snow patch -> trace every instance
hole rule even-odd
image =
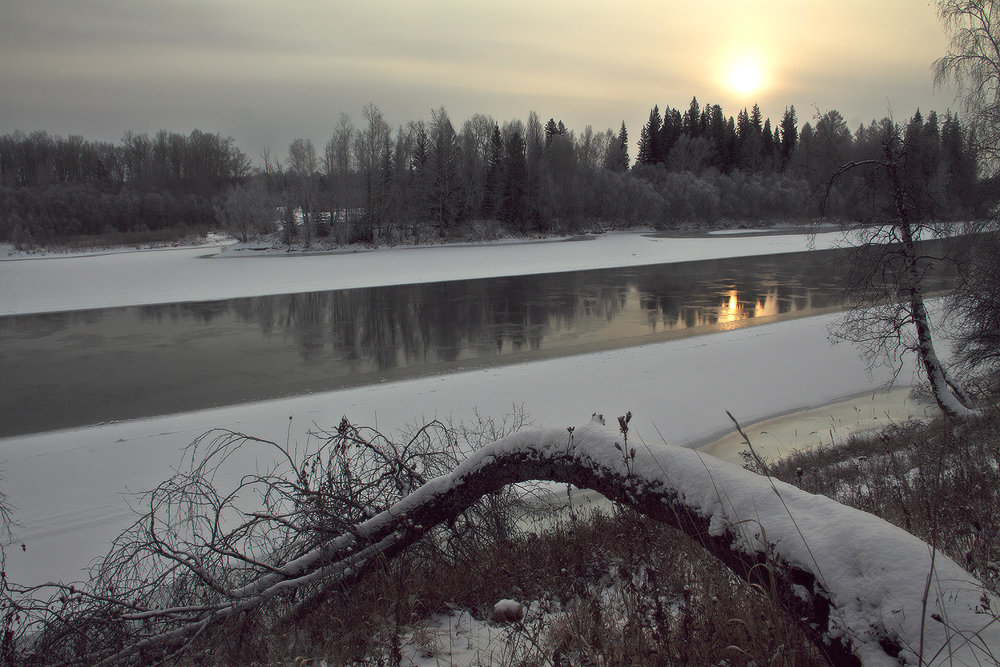
[[[587,243],[546,242],[381,248],[367,252],[297,255],[249,252],[241,257],[216,256],[206,261],[206,254],[217,255],[218,249],[206,247],[140,251],[121,250],[99,255],[74,254],[31,261],[0,261],[0,316],[5,315],[221,299],[302,292],[583,270],[801,251],[840,246],[840,233],[743,237],[655,239],[638,232],[606,233]]]

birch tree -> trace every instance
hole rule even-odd
[[[969,399],[952,379],[936,352],[924,296],[924,278],[934,262],[943,258],[922,255],[917,245],[922,233],[931,230],[930,225],[917,215],[916,204],[921,198],[910,192],[900,170],[906,157],[898,126],[885,119],[880,127],[882,158],[856,161],[844,164],[828,179],[826,197],[837,179],[855,170],[872,170],[882,177],[892,197],[892,211],[885,219],[854,231],[860,244],[854,254],[847,291],[852,307],[831,334],[834,338],[856,343],[871,366],[887,361],[897,374],[902,369],[901,359],[905,352],[914,352],[929,382],[934,399],[943,413],[951,417],[965,416],[970,412]]]
[[[286,161],[289,173],[295,178],[296,202],[290,202],[290,205],[298,204],[302,212],[302,222],[306,245],[310,243],[314,232],[318,232],[314,206],[316,198],[313,177],[318,169],[319,163],[315,148],[311,140],[299,138],[290,145],[288,157]]]
[[[355,131],[350,117],[346,113],[341,113],[333,133],[325,148],[324,159],[334,197],[334,204],[331,213],[331,224],[337,243],[345,243],[349,240],[347,235],[349,202],[349,182],[352,164],[352,155],[351,146]]]
[[[948,53],[934,63],[935,84],[953,82],[957,88],[957,98],[963,106],[971,147],[978,152],[985,176],[995,180],[1000,170],[1000,4],[991,0],[939,0],[938,13],[950,41]],[[1000,366],[1000,338],[997,334],[1000,312],[997,296],[1000,291],[1000,259],[998,255],[998,216],[995,208],[972,225],[977,240],[971,246],[965,279],[951,299],[951,314],[957,325],[956,348],[961,370],[985,378],[986,388],[995,390],[1000,386],[996,371]],[[941,130],[953,193],[967,192],[975,187],[976,166],[975,153],[966,149],[964,159],[957,119],[948,116]]]
[[[385,120],[381,111],[374,103],[370,103],[362,110],[362,116],[366,124],[364,128],[358,131],[355,140],[355,155],[365,183],[365,216],[368,228],[365,232],[366,240],[376,241],[383,216],[384,194],[383,182],[381,176],[382,168],[391,149],[391,128]]]
[[[939,18],[950,38],[949,52],[934,63],[934,78],[936,86],[951,82],[957,86],[958,97],[965,109],[967,122],[974,133],[981,155],[991,168],[996,169],[1000,160],[1000,5],[993,0],[939,0],[938,5]]]

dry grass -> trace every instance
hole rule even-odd
[[[431,531],[426,538],[347,589],[332,590],[305,615],[292,622],[279,618],[280,610],[266,606],[225,622],[174,656],[142,655],[140,661],[179,664],[350,664],[395,665],[418,659],[430,664],[571,665],[811,665],[828,663],[768,592],[741,581],[687,536],[629,510],[549,517],[545,531],[528,532],[518,494],[506,490],[482,499],[463,521]],[[959,425],[943,421],[896,424],[875,435],[851,438],[842,445],[794,455],[767,466],[769,474],[886,518],[938,546],[997,592],[1000,569],[996,552],[1000,512],[1000,412],[994,410]],[[523,621],[489,631],[488,646],[453,662],[451,649],[470,638],[458,635],[448,620],[457,616],[485,628],[495,602],[515,598],[529,608]],[[495,424],[485,420],[451,431],[474,447],[518,427],[524,419]]]
[[[768,467],[771,474],[810,492],[820,493],[886,519],[934,545],[966,568],[994,592],[1000,593],[1000,426],[1000,411],[990,407],[982,415],[957,424],[939,418],[927,424],[914,421],[892,425],[877,433],[850,437],[843,445],[794,454]]]
[[[462,540],[440,552],[426,550],[396,559],[349,590],[334,596],[293,628],[276,629],[266,618],[243,618],[189,653],[184,663],[292,664],[307,657],[311,664],[406,664],[415,644],[430,663],[451,664],[441,648],[461,639],[445,636],[428,619],[460,609],[485,622],[498,599],[515,598],[531,606],[525,620],[504,630],[475,664],[544,665],[695,665],[718,664],[819,665],[827,663],[765,592],[741,582],[686,536],[628,510],[609,514],[595,512],[585,520],[565,520],[541,534],[522,533],[512,539],[461,544]]]
[[[507,596],[535,604],[524,622],[509,630],[485,664],[550,665],[827,664],[767,593],[739,581],[685,536],[634,513],[625,511],[563,521],[545,533],[469,545],[457,551],[467,555],[443,562],[408,559],[392,564],[350,593],[334,599],[299,628],[287,651],[276,641],[256,658],[265,662],[288,662],[303,654],[335,664],[399,664],[402,639],[429,633],[423,621],[432,615],[466,608],[474,617],[487,620],[492,603]],[[996,593],[1000,585],[1000,443],[1000,411],[988,410],[980,417],[958,425],[942,420],[894,424],[877,433],[851,437],[844,444],[793,455],[768,466],[769,473],[812,492],[822,493],[889,520],[933,544],[966,567]],[[452,639],[425,635],[426,655],[433,662],[435,648]]]

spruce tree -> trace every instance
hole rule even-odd
[[[663,113],[662,123],[658,138],[654,145],[655,151],[653,157],[654,163],[666,163],[667,157],[680,135],[681,131],[682,120],[679,111],[668,106],[666,106]]]
[[[547,149],[550,145],[553,137],[559,133],[556,123],[552,117],[545,125],[544,129],[545,145]]]
[[[503,221],[509,223],[517,223],[524,231],[527,219],[527,179],[526,148],[524,138],[520,127],[513,127],[508,135],[504,145],[503,178],[502,197],[500,203],[500,216]]]
[[[496,217],[502,200],[502,184],[504,157],[504,148],[499,126],[495,122],[490,143],[489,154],[484,181],[484,193],[481,210],[481,216],[487,219]]]
[[[626,126],[623,120],[617,139],[609,147],[605,162],[605,168],[611,171],[620,172],[624,172],[628,170],[629,165],[628,142],[628,136]]]
[[[796,147],[798,138],[796,126],[797,121],[795,109],[794,105],[786,108],[780,124],[780,146],[779,150],[780,158],[780,168],[783,170],[787,168]]]
[[[761,145],[762,167],[765,169],[772,169],[774,162],[775,148],[774,135],[771,129],[771,123],[769,117],[764,124],[761,137]]]
[[[941,158],[945,172],[946,191],[953,207],[957,205],[968,211],[973,208],[976,189],[978,167],[975,149],[970,139],[967,138],[957,115],[947,112],[941,128]]]
[[[641,131],[637,159],[637,164],[655,164],[661,156],[659,155],[658,146],[661,136],[661,128],[663,124],[658,106],[654,105],[650,113],[648,121],[643,127]]]
[[[692,138],[696,137],[700,135],[700,124],[701,116],[700,107],[696,97],[693,97],[688,109],[683,116],[683,132],[688,134]]]

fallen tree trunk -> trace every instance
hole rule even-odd
[[[213,623],[286,593],[319,583],[321,591],[349,584],[421,538],[432,526],[451,521],[486,494],[512,483],[543,479],[591,489],[679,529],[696,540],[740,576],[774,591],[779,602],[797,618],[834,664],[957,664],[997,661],[990,648],[1000,646],[1000,628],[996,616],[1000,601],[964,570],[914,536],[878,518],[687,449],[667,446],[632,448],[624,434],[595,422],[581,428],[518,432],[480,450],[450,473],[430,480],[384,511],[241,587],[220,591],[214,602],[195,608],[156,610],[158,620],[174,618],[172,626],[103,658],[104,664],[133,661],[146,652],[185,644]],[[119,621],[142,620],[150,614],[126,611],[116,616]],[[298,610],[310,608],[311,599],[304,600]]]

